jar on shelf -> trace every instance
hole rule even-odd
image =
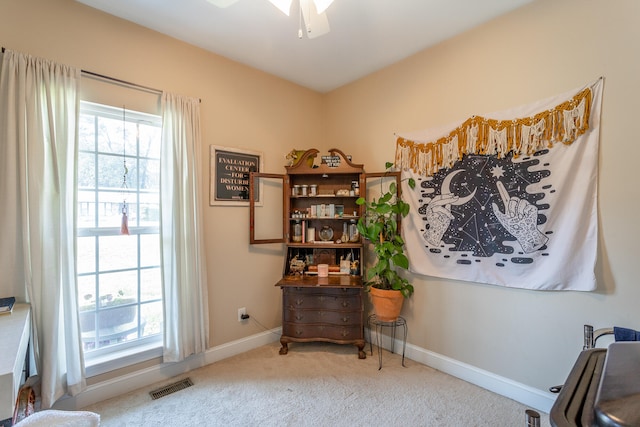
[[[294,196],[295,197],[300,195],[301,193],[301,186],[299,185],[294,185],[292,188],[292,196]]]
[[[298,194],[304,197],[307,197],[308,195],[308,185],[304,184],[302,185],[301,186],[301,192],[302,193]]]
[[[309,196],[313,197],[317,195],[318,194],[317,192],[318,188],[317,184],[312,184],[310,185],[309,186]]]
[[[295,221],[292,227],[292,241],[297,243],[302,242],[302,225],[300,220],[295,220]]]
[[[322,241],[331,241],[333,238],[334,234],[333,230],[330,226],[326,225],[324,225],[319,232],[319,236]]]
[[[351,242],[355,242],[359,241],[360,236],[357,227],[357,223],[355,219],[351,219],[350,221],[348,234],[349,232],[349,241]]]
[[[355,181],[352,181],[351,189],[353,192],[355,196],[359,196],[359,183],[357,180],[353,180]]]

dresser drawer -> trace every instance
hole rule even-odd
[[[304,324],[317,323],[322,323],[336,325],[360,325],[362,318],[362,312],[358,309],[350,311],[332,311],[309,309],[311,310],[293,309],[284,309],[284,321]]]
[[[285,293],[283,300],[283,307],[288,310],[303,309],[316,309],[339,310],[360,310],[362,307],[362,299],[359,293],[355,294],[351,293],[342,295],[338,294],[306,293]]]
[[[294,339],[315,339],[324,338],[330,340],[344,341],[362,339],[363,337],[363,330],[361,325],[353,326],[343,326],[323,324],[303,324],[297,323],[283,322],[283,334]]]
[[[335,288],[313,287],[283,287],[283,295],[302,295],[309,296],[313,295],[334,296],[360,296],[362,292],[362,288]]]

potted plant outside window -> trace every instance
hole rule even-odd
[[[414,291],[413,285],[405,278],[400,275],[397,271],[409,269],[409,262],[404,252],[404,241],[401,235],[397,220],[408,215],[411,206],[399,197],[396,182],[392,182],[382,193],[379,198],[368,201],[363,197],[358,198],[356,203],[365,207],[364,214],[358,221],[357,227],[360,234],[372,244],[376,259],[375,263],[367,269],[365,280],[365,289],[370,292],[374,312],[379,320],[386,321],[394,321],[399,316],[404,299],[410,297]],[[410,178],[407,183],[412,190],[415,186],[415,180]],[[385,166],[386,170],[390,172],[394,164],[387,162]],[[392,311],[386,313],[387,308]]]

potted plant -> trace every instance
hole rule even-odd
[[[414,290],[409,281],[398,273],[399,269],[408,269],[409,265],[408,259],[404,253],[404,244],[397,221],[399,217],[405,217],[409,213],[410,205],[398,197],[398,190],[396,182],[392,182],[386,190],[382,190],[380,197],[369,202],[363,197],[358,198],[356,203],[365,207],[363,216],[358,220],[357,228],[360,234],[372,244],[377,259],[374,265],[367,269],[365,281],[365,289],[370,292],[375,314],[380,321],[393,321],[399,316],[404,298],[410,297]],[[407,183],[412,190],[415,186],[415,179],[409,178]],[[385,168],[390,173],[393,166],[392,162],[387,162]],[[386,309],[392,310],[387,314]]]

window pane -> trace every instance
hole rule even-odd
[[[78,228],[91,228],[96,226],[95,197],[95,191],[86,191],[78,190]]]
[[[160,240],[158,234],[152,234],[148,235],[140,235],[140,263],[141,267],[158,266],[160,258]]]
[[[78,302],[80,310],[91,309],[95,308],[95,302],[96,286],[95,275],[88,275],[84,276],[78,276]]]
[[[82,336],[85,349],[89,350],[119,343],[132,339],[138,338],[138,305],[127,305],[121,301],[114,301],[109,307],[99,311],[89,310],[80,311],[80,320]]]
[[[160,218],[159,211],[159,198],[158,194],[151,194],[141,193],[140,196],[140,217],[139,215],[140,226],[158,226]]]
[[[100,308],[127,303],[137,302],[137,278],[137,271],[125,271],[127,272],[106,273],[100,274],[99,290],[100,292]]]
[[[159,179],[160,175],[159,170],[160,164],[159,160],[144,159],[140,159],[140,172],[139,176],[140,188],[142,190],[150,190],[159,191]]]
[[[160,268],[155,268],[151,269],[147,269],[141,270],[141,302],[152,300],[156,300],[162,298],[161,279],[161,275]]]
[[[162,303],[160,302],[150,303],[141,305],[141,320],[144,324],[143,336],[147,336],[162,333],[163,318]]]
[[[78,188],[89,189],[89,188],[94,189],[96,184],[95,157],[94,153],[79,152],[78,161]]]
[[[137,268],[138,264],[137,249],[137,236],[118,235],[114,236],[99,236],[99,247],[100,267],[100,272],[118,270]]]
[[[126,122],[126,131],[125,135],[126,143],[126,155],[139,156],[138,147],[138,131],[136,123]],[[157,144],[159,140],[157,140],[156,143]]]
[[[98,227],[115,227],[120,228],[122,219],[122,209],[123,195],[119,192],[100,192],[98,195]],[[130,193],[127,194],[128,216],[129,227],[135,226],[137,215],[136,198],[135,194]]]
[[[79,119],[79,150],[95,150],[95,135],[94,116],[89,116],[81,115]]]
[[[98,117],[98,151],[104,153],[108,153],[122,155],[124,154],[123,137],[123,121],[116,119],[104,117]],[[130,154],[134,154],[131,151]]]
[[[160,157],[160,146],[159,142],[161,137],[161,128],[156,127],[141,125],[139,129],[139,135],[140,157],[159,159]]]
[[[115,190],[122,191],[123,187],[125,169],[124,168],[124,160],[123,156],[119,156],[100,154],[98,157],[98,185],[101,190]],[[135,191],[137,185],[137,181],[136,177],[137,169],[134,158],[127,157],[127,173],[126,180],[128,191]]]
[[[77,270],[78,274],[90,273],[96,271],[95,237],[91,236],[87,237],[77,237]],[[81,297],[84,293],[79,293]]]

